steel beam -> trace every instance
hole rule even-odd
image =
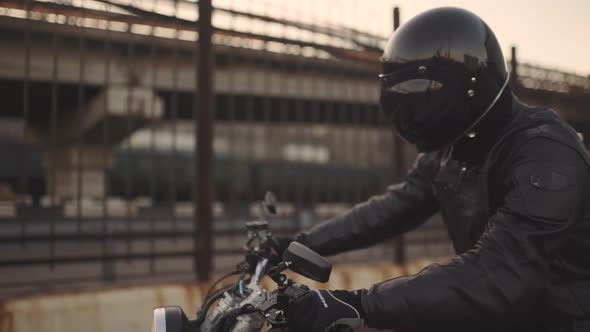
[[[194,266],[198,280],[209,280],[212,268],[213,250],[212,246],[213,192],[213,170],[212,166],[213,154],[213,118],[214,103],[213,79],[214,61],[212,47],[212,5],[211,0],[200,0],[198,4],[199,10],[198,30],[199,34],[197,58],[197,78],[198,86],[195,92],[194,106],[198,105],[193,114],[196,136],[194,155],[199,157],[196,164],[194,189],[196,193],[193,198],[198,212],[194,214],[195,232],[194,242],[195,258]]]

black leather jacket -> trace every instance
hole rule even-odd
[[[365,247],[417,227],[436,212],[440,211],[447,226],[449,234],[458,255],[445,264],[434,264],[415,275],[388,280],[373,286],[362,295],[362,304],[369,326],[408,331],[578,331],[590,331],[590,325],[583,327],[590,314],[590,157],[572,128],[563,122],[553,111],[529,107],[515,99],[508,104],[510,119],[494,137],[494,143],[477,161],[457,161],[452,149],[419,155],[404,182],[389,187],[385,193],[358,205],[348,212],[311,229],[299,236],[301,241],[321,254],[328,255]]]

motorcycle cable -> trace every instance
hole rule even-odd
[[[217,291],[207,298],[205,302],[197,312],[197,317],[195,321],[196,326],[200,327],[205,320],[208,312],[210,308],[213,303],[221,298],[225,292],[234,290],[236,287],[236,285],[231,285]]]
[[[232,309],[223,314],[220,318],[215,324],[212,329],[212,332],[223,332],[228,331],[235,322],[238,317],[244,315],[251,314],[258,311],[255,307],[250,304],[247,304],[240,307]]]
[[[243,272],[239,270],[235,270],[224,275],[214,281],[209,288],[205,296],[205,299],[208,299],[213,292],[216,286],[224,280],[235,275],[239,275],[244,273]]]
[[[234,275],[241,274],[240,280],[249,281],[249,278],[244,279],[244,272],[238,270],[227,274],[221,277],[215,281],[209,289],[207,294],[205,297],[205,302],[197,312],[196,314],[197,318],[196,318],[195,322],[199,327],[205,321],[208,312],[211,306],[224,295],[225,292],[230,292],[236,290],[240,284],[232,284],[226,287],[224,287],[215,292],[212,291],[214,286],[218,284],[222,281]]]

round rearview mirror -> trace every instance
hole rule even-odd
[[[290,269],[295,272],[313,280],[324,283],[329,280],[332,268],[331,263],[321,256],[309,248],[298,242],[292,241],[282,256],[283,260],[290,263],[289,268]]]

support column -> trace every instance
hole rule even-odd
[[[510,59],[511,67],[510,78],[509,78],[511,86],[515,88],[517,83],[518,85],[518,70],[517,51],[516,46],[512,46],[511,49],[511,61]]]
[[[405,144],[401,137],[394,132],[393,151],[393,161],[395,172],[395,177],[397,181],[405,176],[406,163],[404,149]],[[402,265],[406,263],[406,246],[403,233],[395,239],[394,247],[395,249],[395,263]],[[400,27],[400,12],[399,7],[395,7],[393,14],[393,28],[395,32]]]
[[[106,199],[105,180],[107,171],[112,165],[112,146],[90,145],[80,145],[78,146],[65,146],[45,153],[43,157],[47,182],[48,196],[55,198],[57,204],[66,200],[91,199],[99,200]]]
[[[198,4],[199,13],[198,28],[199,33],[197,59],[197,75],[198,89],[195,93],[195,106],[198,105],[193,115],[195,123],[196,135],[195,154],[197,158],[194,181],[194,203],[197,208],[197,212],[194,216],[195,232],[194,240],[195,260],[194,264],[197,278],[201,281],[210,279],[213,265],[213,246],[212,237],[213,233],[212,222],[213,186],[212,188],[213,170],[212,164],[213,154],[212,146],[214,123],[213,112],[214,108],[213,85],[214,62],[212,44],[212,36],[213,30],[211,21],[213,8],[211,0],[200,0]]]

